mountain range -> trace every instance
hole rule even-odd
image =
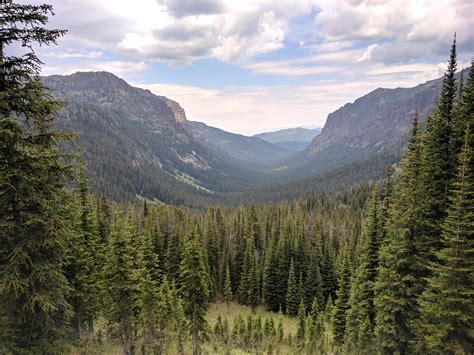
[[[284,129],[276,131],[260,133],[253,136],[254,137],[259,138],[276,145],[289,150],[292,152],[296,152],[301,151],[307,148],[311,143],[315,136],[316,136],[321,132],[321,128],[310,129],[299,127]]]
[[[411,88],[377,89],[331,113],[321,131],[296,128],[260,134],[250,137],[232,133],[198,122],[188,121],[184,110],[177,102],[142,89],[133,87],[111,73],[103,72],[81,72],[66,76],[55,75],[43,78],[43,82],[64,105],[56,120],[58,128],[80,133],[74,144],[82,155],[94,192],[107,194],[117,200],[143,198],[168,203],[193,205],[198,199],[211,199],[231,192],[254,191],[265,186],[268,192],[275,183],[284,184],[291,190],[291,184],[303,184],[321,188],[337,183],[349,184],[358,179],[381,176],[385,163],[392,163],[399,157],[405,143],[415,110],[419,111],[422,121],[433,107],[442,79],[433,80]],[[334,177],[332,172],[348,169],[354,172],[342,180]],[[358,164],[374,167],[369,172]]]
[[[222,151],[237,159],[251,163],[267,165],[272,164],[291,156],[293,152],[286,148],[255,136],[251,137],[232,133],[210,126],[200,122],[188,121],[187,126],[193,134],[195,138],[209,145],[209,146]]]

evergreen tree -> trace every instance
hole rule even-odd
[[[349,308],[350,286],[350,276],[349,267],[348,256],[344,255],[343,256],[341,267],[338,284],[338,289],[336,293],[336,298],[332,315],[333,329],[334,340],[337,345],[342,345],[345,333],[347,311]]]
[[[259,277],[256,264],[254,260],[252,267],[248,280],[248,296],[247,300],[248,306],[249,304],[254,312],[256,308],[259,303]]]
[[[230,274],[229,265],[227,264],[226,270],[226,274],[224,288],[224,299],[227,305],[229,305],[233,298],[233,297]]]
[[[305,338],[306,324],[306,310],[305,305],[303,300],[302,298],[298,309],[297,318],[297,333],[296,337],[300,343],[303,343]]]
[[[53,13],[51,5],[28,5],[2,1],[0,5],[1,18],[0,49],[0,234],[1,241],[0,256],[0,316],[7,324],[0,332],[0,346],[14,353],[30,352],[39,354],[48,353],[58,353],[62,351],[68,320],[71,316],[71,307],[67,300],[69,285],[65,275],[67,242],[72,232],[68,221],[72,219],[66,212],[67,200],[64,191],[67,180],[72,174],[71,167],[63,162],[69,158],[59,152],[59,143],[70,136],[54,129],[54,116],[61,105],[46,92],[39,77],[41,62],[33,49],[34,45],[52,45],[66,32],[61,30],[49,30],[44,27]],[[24,52],[23,56],[7,55],[6,50],[11,46],[22,46]]]
[[[110,321],[118,324],[120,337],[122,344],[124,354],[131,354],[134,340],[133,336],[135,331],[135,311],[137,287],[139,287],[136,271],[134,267],[133,252],[131,240],[131,228],[130,224],[123,215],[120,215],[112,227],[108,249],[108,253],[105,268],[105,273],[104,288],[106,292],[107,317]]]
[[[351,283],[350,303],[350,308],[347,314],[347,319],[346,342],[361,352],[374,352],[370,348],[374,332],[375,316],[373,299],[379,246],[379,230],[378,232],[380,214],[378,206],[378,189],[375,188],[370,196],[368,207],[368,213],[364,229],[362,236],[358,267]]]
[[[182,245],[181,239],[176,227],[173,227],[170,233],[167,247],[167,251],[165,264],[168,278],[176,282],[179,282],[179,277],[181,261],[182,253]]]
[[[254,280],[252,278],[254,277],[253,273],[255,268],[255,258],[254,243],[252,239],[248,237],[243,264],[242,273],[238,290],[238,294],[240,302],[244,304],[249,305],[250,299],[254,295],[251,293],[255,290],[252,289]]]
[[[473,297],[474,283],[473,273],[474,267],[474,174],[470,167],[470,162],[473,158],[472,150],[468,143],[470,133],[467,128],[465,136],[465,144],[460,154],[457,178],[451,192],[450,205],[443,227],[442,236],[442,249],[436,253],[439,261],[431,266],[432,275],[428,280],[428,287],[423,293],[420,300],[421,316],[414,324],[414,330],[417,334],[416,347],[422,353],[467,354],[474,352],[474,335],[471,330],[474,323],[474,301]]]
[[[474,77],[474,59],[471,63],[469,74],[465,85],[460,85],[459,95],[454,116],[453,129],[451,143],[451,150],[452,148],[451,156],[454,157],[458,156],[463,146],[464,140],[464,134],[466,127],[469,127],[470,134],[469,141],[470,146],[474,145]]]
[[[326,303],[330,295],[333,299],[334,298],[338,283],[337,275],[335,267],[334,260],[333,252],[329,245],[329,241],[325,240],[324,246],[323,265],[321,270],[321,274],[323,282],[323,293]]]
[[[304,289],[306,305],[309,309],[315,297],[320,305],[324,304],[323,290],[322,279],[319,264],[319,256],[315,252],[311,255],[306,274],[306,280],[304,284]]]
[[[415,115],[413,126],[406,153],[402,161],[398,184],[395,189],[394,198],[389,211],[389,218],[387,224],[387,236],[380,248],[375,290],[374,301],[376,312],[375,316],[377,341],[379,347],[382,352],[395,352],[406,353],[413,335],[409,329],[410,322],[417,317],[417,299],[422,289],[422,281],[420,277],[419,255],[416,246],[423,232],[422,204],[421,179],[421,156],[422,146],[417,115]]]
[[[314,297],[309,315],[307,321],[307,327],[306,338],[307,346],[309,353],[314,353],[317,349],[317,344],[320,340],[320,336],[319,332],[320,328],[320,321],[321,315],[319,305],[316,297]]]
[[[457,63],[456,54],[456,37],[454,37],[447,69],[444,76],[441,91],[438,97],[435,111],[428,117],[426,133],[423,140],[423,180],[420,185],[424,188],[423,203],[423,214],[422,218],[425,224],[425,229],[423,233],[423,238],[419,238],[417,243],[421,257],[420,261],[423,268],[423,276],[427,276],[429,272],[429,264],[434,258],[434,254],[440,247],[440,226],[446,215],[446,209],[448,202],[448,193],[453,176],[454,178],[456,156],[452,156],[453,126],[455,120],[454,109],[457,85],[455,75]]]
[[[297,316],[299,306],[301,301],[300,292],[296,278],[293,260],[291,262],[287,285],[286,304],[286,312],[288,315]]]
[[[185,245],[180,270],[180,280],[181,284],[180,293],[184,302],[184,309],[185,313],[189,319],[189,332],[192,339],[192,350],[193,354],[200,354],[200,344],[207,339],[208,329],[208,325],[205,316],[209,303],[209,276],[207,270],[205,256],[204,252],[198,240],[194,237],[189,240]]]
[[[279,296],[281,291],[277,289],[279,282],[280,271],[279,270],[279,260],[277,251],[278,251],[277,247],[274,243],[270,243],[268,247],[266,255],[264,270],[264,276],[263,295],[264,299],[271,311],[277,311],[281,305],[280,297]]]

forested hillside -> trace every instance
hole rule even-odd
[[[30,44],[54,45],[65,32],[45,28],[52,6],[3,3],[2,44],[23,43],[29,55],[19,57],[1,52],[0,74],[0,354],[226,354],[230,353],[339,354],[473,354],[474,280],[474,70],[465,81],[456,76],[457,60],[455,39],[435,105],[422,126],[418,112],[412,112],[409,139],[400,162],[386,167],[384,177],[328,191],[317,190],[317,180],[301,181],[304,197],[289,196],[292,185],[272,192],[282,194],[275,203],[258,203],[259,194],[266,195],[269,190],[254,191],[255,201],[234,206],[221,202],[194,209],[127,196],[117,201],[93,191],[94,177],[86,178],[90,165],[82,165],[80,154],[66,153],[63,145],[75,137],[61,130],[54,120],[68,120],[67,111],[84,110],[84,121],[92,114],[98,126],[104,115],[120,131],[110,99],[94,85],[95,74],[68,87],[70,101],[61,112],[61,102],[47,90],[39,76],[39,59]],[[155,106],[134,117],[135,107],[126,103],[127,96],[136,93],[167,112],[177,107],[149,93],[136,92],[107,74],[117,90],[113,104],[124,101],[120,112],[130,112],[125,121],[146,119],[146,112],[157,111]],[[387,161],[383,158],[326,176],[329,180],[338,178],[353,182],[355,175]],[[113,142],[118,135],[106,138],[125,151],[104,153],[140,166],[148,157],[126,155],[126,142]],[[195,147],[177,120],[175,132],[167,132],[186,147]],[[158,121],[140,122],[151,132],[163,130]],[[98,99],[90,110],[80,104],[88,95]],[[179,149],[171,144],[166,152],[180,155]],[[169,167],[183,166],[170,157]],[[55,77],[57,89],[61,88],[62,78]],[[207,150],[195,150],[202,159]]]
[[[304,152],[274,167],[278,173],[288,176],[308,176],[324,173],[361,160],[379,159],[387,156],[400,155],[405,146],[410,132],[411,118],[416,111],[419,115],[421,124],[424,124],[429,114],[433,109],[436,103],[436,98],[442,87],[443,77],[419,85],[412,88],[403,88],[389,89],[379,88],[329,114],[325,125]],[[469,69],[464,69],[463,74],[465,79],[468,75]],[[455,77],[459,82],[462,74],[458,72]]]
[[[209,196],[213,193],[240,190],[257,185],[264,175],[252,171],[225,155],[209,148],[197,141],[186,127],[186,115],[178,103],[161,96],[157,96],[148,91],[130,86],[123,80],[110,73],[104,72],[84,72],[66,76],[51,76],[43,78],[44,84],[55,97],[63,101],[64,105],[59,112],[56,122],[58,128],[79,133],[74,142],[80,152],[86,166],[86,176],[90,178],[93,191],[97,193],[105,193],[113,199],[124,201],[138,197],[169,203],[193,205],[190,198],[198,199],[203,196]]]
[[[270,165],[291,155],[292,151],[278,145],[270,143],[257,137],[252,137],[231,133],[205,124],[200,122],[188,121],[187,126],[195,137],[218,149],[225,152],[235,158],[247,162],[263,165]]]

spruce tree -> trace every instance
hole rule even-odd
[[[293,260],[291,260],[290,269],[287,283],[286,304],[286,312],[288,315],[295,316],[297,315],[299,306],[301,301],[300,291],[298,287],[297,277],[296,279],[294,264]]]
[[[465,136],[465,143],[459,157],[459,164],[457,178],[451,191],[450,204],[442,230],[442,249],[436,253],[438,262],[431,265],[432,276],[428,280],[428,285],[419,300],[421,317],[414,322],[414,330],[417,334],[416,345],[417,350],[424,353],[463,354],[468,354],[474,352],[474,335],[471,330],[474,323],[474,301],[473,297],[474,283],[473,273],[474,267],[474,173],[471,169],[470,162],[473,158],[473,152],[468,143],[470,133],[467,128]]]
[[[59,143],[70,136],[54,129],[54,117],[60,107],[59,103],[47,93],[38,76],[42,64],[32,46],[54,44],[66,31],[47,29],[48,16],[53,14],[51,5],[28,5],[2,1],[0,5],[1,18],[0,49],[0,233],[1,240],[0,257],[0,316],[8,325],[0,331],[0,338],[8,352],[56,353],[61,351],[67,328],[67,322],[71,315],[71,307],[67,300],[69,286],[65,274],[67,241],[72,232],[68,221],[71,217],[64,206],[67,202],[64,191],[67,180],[72,174],[71,167],[65,164],[63,159],[68,157],[59,152]],[[20,56],[6,54],[12,47],[22,47],[24,54]],[[9,333],[4,338],[3,332]]]
[[[227,305],[229,305],[233,298],[232,288],[231,281],[229,266],[228,263],[226,269],[226,274],[224,286],[224,299]]]
[[[382,352],[395,352],[406,353],[409,349],[409,344],[413,337],[409,327],[410,322],[417,317],[417,298],[422,290],[422,281],[420,276],[419,255],[416,247],[424,230],[423,225],[422,211],[423,207],[422,200],[421,158],[422,146],[417,114],[415,116],[413,126],[407,149],[400,165],[399,181],[395,189],[393,201],[388,212],[389,216],[387,223],[387,235],[380,248],[375,290],[374,301],[376,312],[375,316],[377,343]]]
[[[251,305],[251,307],[254,312],[256,308],[259,303],[259,285],[260,285],[258,272],[257,270],[257,266],[254,259],[252,267],[248,280],[248,295],[247,302],[250,307]]]
[[[300,304],[298,308],[297,319],[297,332],[296,337],[300,343],[301,344],[304,342],[306,329],[306,308],[303,300],[302,298]]]
[[[269,244],[267,249],[264,270],[264,276],[263,295],[264,299],[270,310],[274,311],[278,311],[279,307],[281,306],[280,293],[278,289],[280,273],[279,268],[279,262],[277,245],[273,242],[274,243]]]
[[[429,273],[429,263],[433,261],[435,252],[440,249],[440,226],[446,215],[446,209],[448,202],[448,193],[455,170],[455,162],[458,156],[452,156],[453,132],[453,125],[455,121],[455,101],[457,86],[455,75],[457,63],[456,52],[456,37],[454,37],[447,69],[444,76],[441,91],[438,97],[435,111],[428,117],[426,133],[423,138],[423,180],[420,185],[424,188],[424,194],[419,200],[424,203],[422,220],[426,223],[424,234],[417,242],[421,258],[421,265],[424,269],[422,276],[426,277]]]
[[[181,284],[180,291],[184,304],[184,310],[189,320],[189,333],[192,339],[192,354],[199,354],[201,343],[207,339],[208,331],[208,324],[205,318],[205,315],[209,306],[209,276],[207,271],[205,255],[200,243],[195,236],[191,238],[185,245],[180,270],[180,280]]]
[[[255,258],[254,243],[252,238],[248,238],[243,263],[241,276],[238,291],[238,296],[241,303],[248,305],[249,303],[249,296],[251,292],[251,280],[255,262]]]
[[[139,285],[137,278],[137,270],[134,269],[134,253],[131,240],[132,231],[132,227],[126,217],[121,213],[112,227],[109,241],[107,258],[105,268],[105,272],[104,289],[106,293],[106,304],[107,306],[106,315],[109,321],[118,324],[119,332],[120,337],[124,354],[131,354],[133,346],[135,329],[136,316],[135,312],[136,300],[136,295]]]
[[[379,240],[380,234],[378,230],[379,224],[380,213],[378,205],[378,195],[379,191],[376,187],[372,192],[368,205],[367,217],[362,235],[358,266],[351,282],[350,305],[347,315],[347,320],[346,341],[348,345],[354,347],[361,352],[374,352],[370,348],[374,333],[375,317],[374,304],[373,300],[379,245]]]
[[[306,273],[306,279],[304,285],[304,289],[306,305],[308,308],[312,306],[311,305],[315,297],[316,297],[318,303],[322,305],[324,302],[323,291],[322,278],[319,265],[319,255],[315,252],[313,252],[310,257],[310,259]]]
[[[350,286],[350,275],[348,257],[347,255],[343,254],[342,257],[343,258],[340,271],[338,285],[338,289],[336,293],[336,298],[333,311],[332,318],[333,331],[334,341],[336,345],[342,345],[345,336],[346,320],[347,312],[349,308]]]

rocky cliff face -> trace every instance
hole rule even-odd
[[[334,112],[328,115],[327,121],[320,134],[315,137],[307,149],[274,169],[286,176],[306,176],[320,174],[358,161],[374,159],[381,161],[380,166],[384,165],[382,161],[390,163],[398,160],[406,143],[411,127],[415,111],[418,111],[422,122],[426,119],[430,111],[434,108],[436,99],[443,79],[439,78],[419,85],[412,88],[403,88],[389,89],[379,88],[359,98],[352,103],[348,103]],[[467,68],[463,77],[467,77]]]
[[[323,151],[334,145],[340,145],[342,149],[358,149],[362,151],[377,152],[401,144],[410,130],[414,112],[418,111],[421,118],[425,119],[428,113],[432,108],[442,79],[438,79],[410,88],[384,89],[380,88],[358,99],[353,103],[349,103],[329,115],[326,123],[320,134],[314,138],[308,150],[308,154],[313,155]]]
[[[205,194],[215,191],[228,191],[248,186],[252,174],[230,164],[227,157],[221,156],[194,138],[191,132],[187,128],[185,111],[178,103],[162,96],[155,95],[149,91],[133,87],[111,73],[103,72],[76,73],[68,76],[52,76],[43,78],[44,85],[65,103],[56,121],[59,128],[77,132],[79,136],[75,141],[85,161],[95,192],[105,192],[117,199],[121,199],[139,196],[169,202],[179,203],[186,200],[193,194]]]

